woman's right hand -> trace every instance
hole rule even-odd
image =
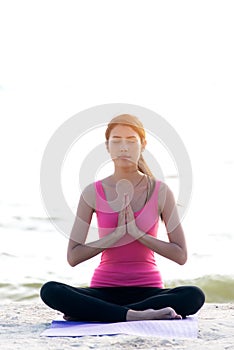
[[[123,237],[127,232],[126,219],[126,208],[124,208],[119,212],[118,217],[118,221],[117,226],[114,232],[117,239],[117,236],[119,239]]]

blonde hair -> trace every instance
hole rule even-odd
[[[131,127],[134,131],[138,133],[139,137],[140,137],[141,143],[143,143],[145,139],[145,130],[142,123],[141,122],[137,117],[129,114],[122,114],[115,117],[110,121],[108,125],[105,133],[106,141],[108,142],[112,129],[117,125],[126,125]],[[152,178],[154,178],[154,176],[151,171],[141,154],[138,163],[138,170]]]

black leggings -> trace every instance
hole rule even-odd
[[[119,322],[126,321],[126,314],[129,309],[137,310],[154,309],[160,309],[166,307],[171,307],[184,318],[195,313],[201,308],[204,303],[205,299],[204,293],[197,287],[193,286],[183,286],[171,289],[163,289],[152,287],[127,287],[79,288],[73,287],[62,283],[50,281],[42,286],[40,294],[42,299],[48,306],[65,314],[79,321]]]

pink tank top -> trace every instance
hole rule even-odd
[[[155,260],[154,252],[143,244],[133,239],[134,238],[127,234],[117,242],[113,247],[106,249],[102,252],[100,265],[95,270],[91,280],[90,287],[106,287],[129,286],[154,287],[163,288],[163,282]],[[95,182],[96,194],[96,211],[99,234],[100,238],[114,231],[117,226],[118,218],[118,212],[114,211],[106,199],[105,193],[101,181]],[[136,223],[140,230],[155,237],[157,236],[158,225],[159,221],[158,212],[158,191],[161,183],[157,180],[151,196],[145,205],[142,209],[134,213]]]

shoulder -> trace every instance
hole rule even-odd
[[[159,182],[159,192],[160,194],[164,194],[168,191],[170,191],[170,189],[168,185],[164,182],[160,180],[156,180],[156,183]]]
[[[158,201],[159,209],[160,213],[161,213],[166,205],[173,204],[175,203],[174,195],[172,191],[168,185],[165,182],[161,181],[160,180],[160,184],[158,194]]]
[[[95,186],[95,182],[89,184],[82,190],[81,197],[81,201],[85,202],[88,206],[94,209],[95,209],[95,203],[96,193]]]
[[[164,182],[160,180],[161,181],[157,180],[156,179],[156,183],[159,182],[159,192],[162,196],[162,194],[166,195],[168,193],[173,193],[170,187]]]
[[[91,207],[95,210],[96,206],[96,202],[97,190],[98,190],[96,186],[97,182],[101,181],[100,182],[101,184],[105,186],[107,183],[108,185],[109,177],[105,177],[107,178],[100,179],[99,181],[96,181],[89,184],[82,190],[81,197],[83,201],[84,201]]]

